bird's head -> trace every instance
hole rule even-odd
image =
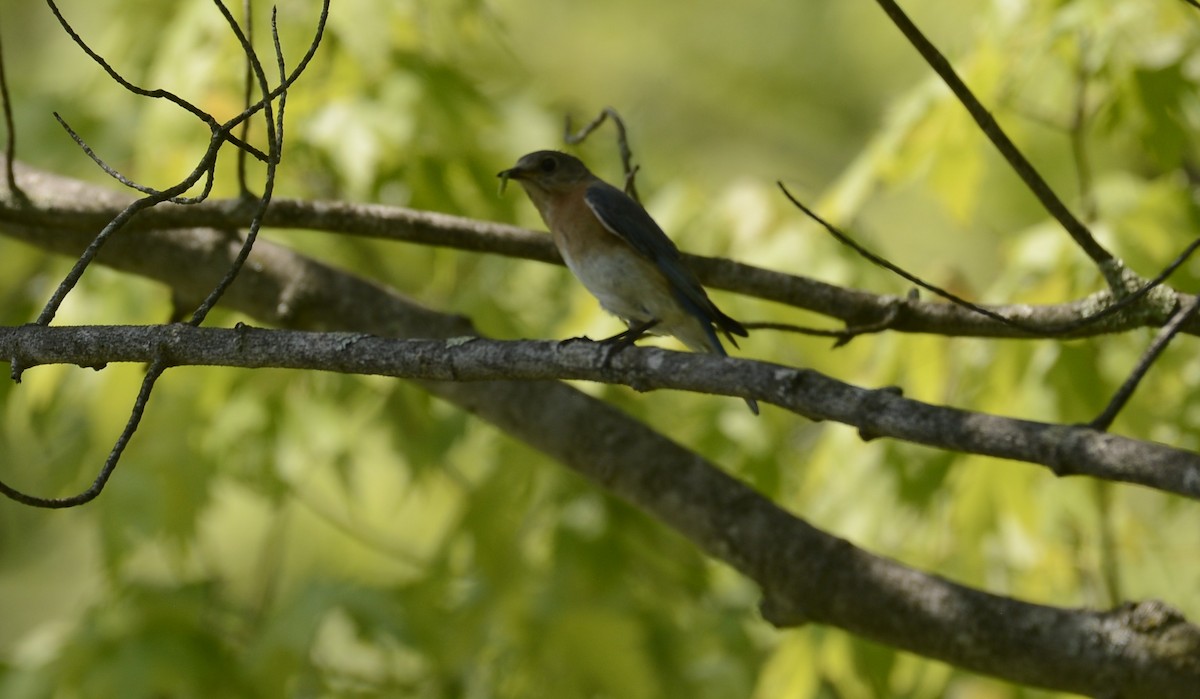
[[[512,168],[502,171],[498,175],[501,179],[501,192],[510,179],[519,181],[528,193],[538,189],[541,193],[552,194],[567,191],[594,177],[579,159],[566,153],[545,150],[533,152],[521,157]]]

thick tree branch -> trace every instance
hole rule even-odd
[[[1044,336],[998,322],[953,304],[933,303],[848,289],[811,279],[717,258],[684,255],[706,285],[797,307],[841,320],[850,326],[868,326],[889,317],[889,330],[957,336],[1021,338]],[[265,225],[332,232],[496,254],[562,264],[548,236],[513,226],[439,213],[370,204],[304,201],[275,197],[267,213]],[[62,178],[18,163],[17,175],[36,203],[24,206],[10,196],[0,196],[0,222],[63,232],[95,231],[105,226],[129,201],[106,190],[78,183],[64,191]],[[252,201],[224,200],[185,206],[162,204],[142,213],[122,230],[131,234],[153,229],[208,227],[230,230],[249,226],[253,213]],[[1056,337],[1075,338],[1160,326],[1168,321],[1187,296],[1161,286],[1141,305]],[[1073,302],[1044,306],[1023,305],[993,305],[986,308],[1030,327],[1051,330],[1101,310],[1113,302],[1113,295],[1107,290]],[[1193,318],[1184,327],[1185,334],[1200,335],[1200,321]]]

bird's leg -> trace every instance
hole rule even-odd
[[[658,324],[659,320],[654,318],[634,324],[630,324],[627,330],[597,342],[606,346],[601,366],[607,367],[611,362],[613,357],[622,350],[632,345],[652,328]]]
[[[593,342],[590,337],[584,336],[573,337],[564,339],[558,342],[558,347],[561,348],[573,343],[585,341],[589,342]]]
[[[596,341],[602,344],[612,344],[617,345],[623,348],[633,344],[659,323],[659,319],[651,319],[649,320],[630,324],[627,330],[607,338]]]

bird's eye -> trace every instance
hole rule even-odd
[[[546,157],[541,160],[539,164],[539,169],[545,173],[552,173],[557,167],[557,160],[551,157]]]

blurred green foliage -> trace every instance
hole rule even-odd
[[[666,529],[498,432],[398,381],[266,371],[172,369],[160,384],[144,423],[102,498],[74,512],[40,511],[0,502],[0,695],[17,699],[108,697],[812,697],[1043,697],[1049,694],[1005,685],[820,627],[776,632],[756,616],[756,588]],[[808,1],[551,3],[532,0],[336,0],[319,57],[291,93],[281,195],[385,202],[541,227],[521,195],[496,196],[494,173],[528,150],[558,146],[564,112],[584,120],[609,103],[627,118],[649,208],[684,247],[874,291],[903,294],[905,285],[828,240],[775,193],[778,178],[903,267],[981,301],[1047,303],[1075,299],[1101,287],[1097,273],[1034,201],[873,4]],[[1125,598],[1161,598],[1200,619],[1200,514],[1192,503],[1141,489],[1056,479],[1044,469],[882,440],[863,444],[850,427],[808,424],[769,408],[755,420],[737,400],[582,385],[696,449],[813,523],[879,553],[987,590],[1048,604],[1106,606]],[[1200,54],[1195,11],[1171,0],[912,2],[904,4],[1074,210],[1091,211],[1098,236],[1146,276],[1157,272],[1195,233],[1198,214],[1187,174],[1196,167]],[[758,332],[743,345],[742,355],[807,366],[867,386],[898,385],[917,399],[1045,421],[1084,421],[1099,411],[1152,335],[1146,331],[1076,342],[1004,342],[890,334],[864,337],[835,352],[823,341]],[[120,171],[153,185],[180,178],[204,145],[204,128],[164,104],[132,97],[109,82],[64,36],[41,3],[0,0],[0,19],[23,159],[78,178],[103,179],[52,120],[56,110]],[[302,232],[270,231],[271,238],[393,286],[436,308],[468,314],[485,333],[504,338],[606,335],[617,327],[563,270],[529,262]],[[91,480],[124,422],[141,368],[115,365],[103,371],[45,366],[1,387],[0,478],[41,495],[73,493]],[[240,53],[208,0],[62,0],[79,32],[131,80],[176,91],[223,118],[240,111]],[[1115,430],[1200,449],[1200,363],[1185,337],[1161,360]],[[60,313],[60,323],[161,323],[171,311],[165,288],[94,268]],[[70,263],[0,238],[0,323],[31,320]],[[284,0],[278,11],[285,50],[294,62],[310,38],[317,2]],[[741,320],[824,321],[770,304],[717,293],[719,304]],[[599,172],[619,176],[609,131],[601,131],[580,150]],[[1070,144],[1077,103],[1081,106],[1086,181]],[[259,46],[269,53],[267,6],[255,7]],[[1195,290],[1200,266],[1189,262],[1172,282]],[[237,192],[227,156],[217,194]]]

